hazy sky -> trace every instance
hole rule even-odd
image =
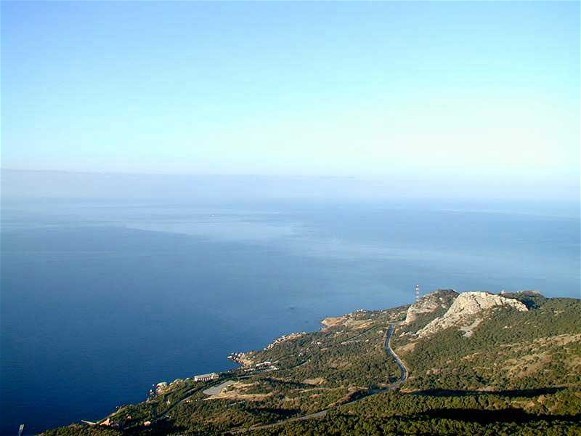
[[[447,177],[548,180],[571,185],[579,181],[579,2],[384,2],[380,3],[240,2],[75,2],[2,2],[2,166],[6,168],[169,173],[347,175],[375,177],[424,174]]]

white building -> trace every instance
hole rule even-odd
[[[193,379],[195,382],[202,381],[208,381],[217,379],[219,377],[217,373],[211,373],[207,374],[203,374],[194,376]]]

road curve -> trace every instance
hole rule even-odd
[[[389,389],[394,389],[399,388],[402,384],[406,382],[409,372],[407,368],[403,362],[391,347],[391,339],[395,330],[395,326],[400,323],[391,323],[387,332],[385,336],[384,344],[386,352],[394,359],[400,370],[401,374],[399,380],[391,384]]]
[[[401,374],[399,379],[395,382],[390,384],[384,388],[370,390],[367,395],[350,401],[341,405],[349,404],[379,393],[397,389],[404,383],[406,382],[409,373],[407,368],[403,362],[391,347],[391,341],[396,325],[400,325],[400,322],[389,323],[389,327],[384,338],[384,346],[386,353],[394,359],[400,370]],[[290,422],[307,420],[325,417],[330,409],[325,409],[318,412],[306,415],[286,419],[270,424],[258,425],[248,428],[243,428],[233,429],[225,434],[237,434],[244,433],[251,431],[276,427]]]

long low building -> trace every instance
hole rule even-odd
[[[202,381],[208,381],[217,379],[220,376],[216,373],[211,373],[207,374],[203,374],[194,376],[193,379],[195,382]]]

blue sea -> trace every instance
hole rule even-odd
[[[120,405],[144,400],[151,384],[234,367],[225,357],[231,352],[261,348],[278,336],[291,332],[318,329],[322,318],[361,309],[383,309],[413,302],[415,285],[419,283],[424,293],[440,288],[490,291],[536,289],[548,296],[580,297],[580,226],[578,205],[480,204],[435,201],[413,202],[332,202],[298,201],[225,204],[174,202],[38,200],[4,202],[2,215],[1,302],[1,434],[15,434],[22,422],[30,433],[84,419],[96,421]]]

